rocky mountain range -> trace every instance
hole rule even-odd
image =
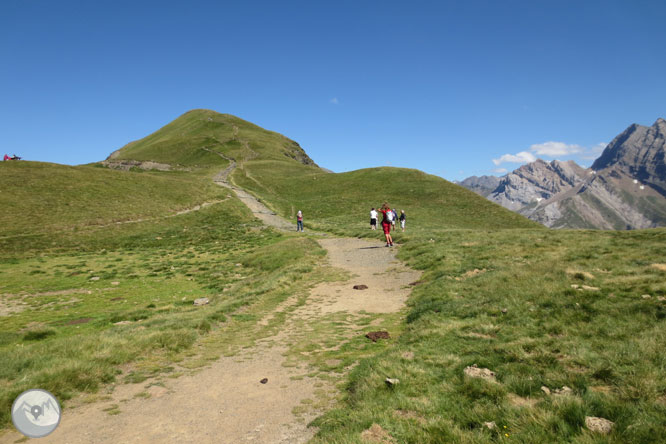
[[[633,124],[613,140],[588,170],[571,161],[558,161],[546,162],[540,159],[525,165],[500,178],[492,176],[472,177],[466,179],[459,184],[505,207],[552,228],[636,229],[666,226],[666,120],[660,118],[650,127]]]

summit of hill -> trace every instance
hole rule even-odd
[[[187,112],[168,124],[142,139],[131,142],[110,155],[107,161],[119,161],[128,160],[159,163],[189,167],[224,164],[224,157],[240,161],[253,159],[270,160],[292,160],[304,165],[317,166],[298,143],[278,133],[266,130],[242,119],[229,114],[223,114],[210,110],[196,109]]]

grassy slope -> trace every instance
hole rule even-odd
[[[251,123],[230,115],[207,110],[191,110],[154,133],[140,140],[132,142],[110,156],[119,160],[126,159],[144,161],[150,161],[187,166],[196,165],[214,165],[224,162],[220,157],[202,149],[203,148],[222,153],[239,161],[258,156],[263,159],[285,160],[290,159],[309,164],[313,163],[297,143],[277,133],[265,130]]]
[[[2,162],[0,166],[0,205],[3,210],[0,216],[0,236],[12,236],[39,233],[50,233],[56,230],[80,228],[92,225],[100,225],[129,220],[169,215],[207,201],[222,199],[227,194],[211,182],[209,175],[178,172],[126,172],[91,166],[69,166],[37,162]]]
[[[405,209],[411,232],[420,232],[435,229],[465,229],[540,228],[538,224],[492,203],[472,192],[438,177],[426,174],[417,170],[385,167],[359,170],[337,174],[326,173],[319,169],[283,162],[263,161],[252,161],[235,171],[232,177],[235,183],[255,193],[286,217],[292,220],[299,209],[304,212],[306,226],[355,235],[366,234],[369,223],[369,210],[386,202],[399,211]]]
[[[666,359],[662,351],[666,345],[666,301],[666,272],[651,265],[663,262],[663,252],[666,247],[666,229],[625,232],[518,230],[433,232],[434,243],[424,237],[408,239],[399,256],[425,273],[411,298],[405,333],[384,353],[362,362],[351,374],[344,406],[315,421],[322,428],[315,443],[360,443],[360,433],[376,422],[402,443],[491,443],[504,440],[523,443],[647,443],[666,442]],[[610,437],[597,437],[584,429],[584,416],[600,416],[616,422]],[[464,377],[463,368],[475,364],[495,370],[499,384]],[[566,385],[575,391],[572,397],[547,396],[540,390],[543,385],[553,390]],[[388,375],[402,381],[393,391],[387,388],[383,381]],[[494,421],[500,429],[489,431],[481,424]],[[572,285],[595,287],[600,290],[575,290]]]
[[[120,366],[131,364],[132,372],[121,377],[134,383],[156,373],[174,371],[173,363],[193,354],[192,345],[206,343],[213,351],[195,367],[248,339],[237,331],[249,331],[256,321],[252,307],[270,306],[304,289],[323,251],[309,239],[295,239],[260,227],[247,208],[230,192],[213,184],[210,177],[229,163],[216,155],[198,157],[186,151],[167,159],[188,166],[190,171],[171,172],[115,171],[93,165],[74,167],[34,162],[7,162],[0,164],[2,214],[0,240],[0,368],[0,429],[9,423],[9,406],[17,394],[30,387],[41,386],[65,401],[80,391],[91,392],[118,376]],[[180,215],[175,213],[207,201],[220,201],[204,209]],[[212,302],[204,308],[193,308],[192,299],[207,296]],[[234,314],[239,307],[246,307],[244,316]],[[114,324],[126,320],[128,325]]]

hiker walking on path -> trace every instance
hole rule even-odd
[[[371,230],[376,230],[377,220],[378,213],[377,212],[374,207],[373,207],[370,212],[370,224]]]
[[[392,227],[395,231],[396,220],[398,219],[398,217],[397,213],[395,209],[392,210],[392,214],[391,221]]]
[[[405,231],[405,227],[406,217],[404,210],[401,210],[401,214],[399,219],[400,221],[400,225],[403,233]]]
[[[390,234],[391,227],[392,211],[386,202],[379,210],[383,215],[382,227],[385,235],[386,241],[386,247],[393,246],[393,242],[392,238]]]
[[[301,211],[299,210],[297,214],[297,231],[303,232],[303,216]]]

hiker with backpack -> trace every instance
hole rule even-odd
[[[400,221],[400,225],[403,233],[405,231],[405,227],[406,217],[404,210],[401,210],[401,214],[399,219]]]
[[[384,203],[380,209],[379,212],[383,214],[382,226],[383,230],[386,240],[386,247],[393,246],[393,241],[390,232],[391,228],[392,212],[391,208],[389,207],[387,203]]]

